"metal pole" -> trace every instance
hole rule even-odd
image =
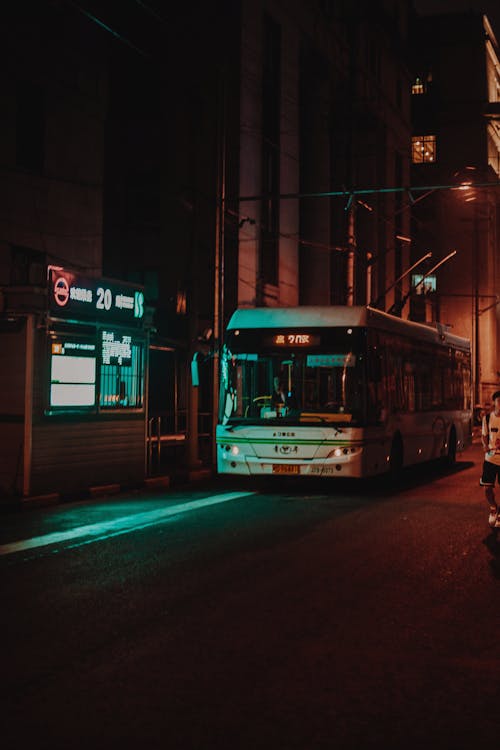
[[[372,277],[372,253],[368,252],[366,256],[366,305],[370,305],[371,301]]]
[[[375,303],[376,306],[387,293],[397,285],[400,281],[413,270],[417,267],[425,260],[432,256],[432,252],[428,252],[423,256],[395,280],[378,298]]]
[[[218,415],[219,383],[219,371],[221,336],[224,323],[224,235],[225,213],[225,163],[226,137],[225,126],[226,114],[225,109],[226,103],[224,70],[219,70],[217,84],[217,161],[216,194],[217,199],[214,268],[214,296],[213,329],[214,348],[213,355],[212,433],[212,465],[216,466],[217,459],[216,430]]]
[[[424,283],[425,279],[429,277],[434,271],[450,259],[456,255],[457,251],[455,250],[450,253],[444,258],[434,266],[422,277],[421,281],[417,283],[413,289],[413,291],[419,287],[420,285]],[[401,301],[400,306],[400,313],[402,312],[411,293],[411,287],[410,291],[405,295]],[[393,304],[389,312],[393,309],[394,305]]]
[[[355,201],[351,198],[349,199],[348,216],[348,247],[347,272],[346,284],[347,286],[346,302],[347,306],[354,306],[355,290],[355,263],[356,241],[355,212]]]
[[[423,256],[415,263],[411,266],[402,274],[398,278],[391,286],[389,286],[385,293],[389,291],[394,287],[413,270],[421,264],[425,260],[432,256],[432,252],[429,252]]]
[[[480,391],[480,343],[479,320],[479,224],[477,203],[474,209],[474,272],[473,276],[474,280],[474,393],[475,405],[481,404]]]
[[[32,453],[33,423],[34,357],[36,328],[35,325],[34,315],[28,314],[26,318],[25,338],[26,348],[25,376],[24,393],[24,442],[22,492],[24,497],[29,496],[31,489]]]
[[[417,287],[424,283],[425,279],[429,277],[434,271],[454,256],[456,255],[457,251],[455,250],[450,253],[443,259],[430,269],[415,286],[414,289],[419,288]]]

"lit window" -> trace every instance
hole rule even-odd
[[[420,295],[425,294],[436,291],[436,275],[431,275],[425,276],[421,274],[412,274],[412,286],[416,294]]]
[[[412,139],[412,163],[432,163],[436,161],[436,135],[427,135],[425,136],[414,136]]]
[[[87,410],[94,408],[96,399],[96,349],[95,342],[90,338],[74,336],[74,338],[64,337],[50,340],[50,381],[49,406],[51,411],[82,409]]]
[[[100,394],[99,403],[100,407],[108,409],[139,408],[143,406],[144,387],[143,368],[143,342],[134,339],[128,335],[124,335],[115,331],[106,331],[102,330],[101,336],[100,387]]]
[[[424,85],[422,81],[418,76],[412,86],[412,94],[416,94],[416,95],[425,93]]]

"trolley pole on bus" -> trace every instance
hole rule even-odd
[[[378,306],[382,300],[387,294],[391,290],[395,287],[408,275],[416,268],[420,265],[426,260],[433,256],[430,251],[424,255],[417,261],[412,265],[403,273],[388,287],[384,291],[377,299],[373,305]]]
[[[392,306],[389,311],[391,313],[397,313],[401,314],[405,306],[408,299],[415,290],[420,286],[424,284],[425,280],[441,266],[456,255],[457,251],[453,249],[446,257],[441,260],[422,276],[421,280],[412,288],[410,286],[410,291],[404,296],[399,305],[397,311],[395,305]]]

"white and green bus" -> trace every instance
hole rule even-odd
[[[400,319],[370,307],[312,306],[308,307],[237,309],[227,327],[221,354],[219,417],[217,428],[217,467],[220,474],[366,477],[389,472],[397,473],[403,467],[439,458],[453,464],[457,454],[472,442],[470,342],[440,328]]]

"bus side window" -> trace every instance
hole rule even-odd
[[[375,423],[379,424],[386,421],[388,412],[387,403],[387,392],[386,379],[384,376],[384,369],[385,347],[378,341],[369,349],[368,368],[368,419],[370,423]]]

